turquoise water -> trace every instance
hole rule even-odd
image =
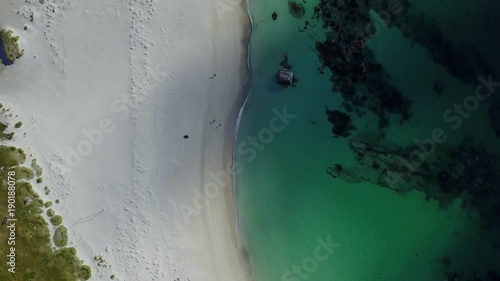
[[[298,31],[310,17],[317,1],[306,1],[306,15],[301,19],[292,18],[286,1],[251,0],[249,4],[254,25],[251,40],[252,87],[242,116],[237,145],[236,160],[243,170],[237,178],[237,200],[245,244],[256,281],[293,280],[386,280],[444,280],[449,274],[460,273],[463,277],[484,276],[487,271],[500,269],[499,234],[494,230],[485,230],[479,226],[480,217],[476,212],[461,207],[461,199],[444,210],[435,200],[426,200],[426,195],[415,190],[404,196],[387,189],[370,183],[349,183],[332,178],[325,170],[334,163],[349,165],[355,161],[346,138],[334,138],[325,111],[325,106],[336,110],[342,103],[342,95],[332,92],[329,69],[322,76],[316,69],[322,64],[314,50],[314,43],[324,33],[319,24],[302,32]],[[466,134],[471,134],[493,154],[498,155],[499,141],[489,124],[488,105],[484,102],[456,130],[443,120],[442,113],[474,92],[476,85],[466,84],[451,75],[441,65],[434,63],[427,50],[402,36],[397,28],[384,28],[368,43],[377,60],[392,78],[392,83],[405,95],[414,100],[412,121],[401,125],[394,121],[386,131],[386,139],[399,145],[407,145],[415,139],[428,138],[436,127],[442,128],[448,136],[446,146],[458,145]],[[284,52],[288,53],[288,59],[298,80],[297,87],[283,88],[275,83],[275,76]],[[377,130],[377,117],[369,113],[361,117],[351,115],[357,130]],[[437,18],[440,14],[435,10],[449,11],[430,1],[420,1],[411,9],[429,11],[429,16]],[[330,240],[334,245],[329,253],[320,248],[321,258],[317,255],[321,240]],[[463,5],[463,17],[483,16],[468,5]],[[483,46],[484,52],[495,64],[498,57],[491,46]],[[442,95],[436,95],[433,84],[437,79],[445,86]],[[283,110],[289,114],[289,119],[282,121]],[[475,29],[460,22],[472,34]],[[456,31],[450,40],[460,41]],[[448,16],[443,25],[453,26]],[[273,11],[279,16],[275,22],[271,17]]]

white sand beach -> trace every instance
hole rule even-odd
[[[93,272],[92,280],[107,280],[114,274],[117,280],[190,280],[194,281],[251,280],[251,275],[244,251],[238,244],[235,210],[230,179],[216,180],[210,174],[221,174],[232,161],[232,145],[237,115],[243,102],[247,80],[246,51],[250,27],[244,1],[114,0],[45,0],[44,5],[37,0],[0,1],[0,28],[12,29],[20,38],[20,45],[26,52],[21,59],[0,73],[0,102],[18,115],[23,124],[23,132],[11,144],[22,147],[43,165],[45,182],[34,187],[44,200],[61,200],[54,208],[69,229],[70,243]],[[92,259],[101,254],[106,262],[100,266]],[[44,185],[51,187],[51,195],[44,195]],[[199,204],[200,193],[206,200]]]

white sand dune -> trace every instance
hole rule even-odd
[[[44,167],[44,183],[35,188],[42,196],[43,186],[50,185],[52,192],[45,200],[62,200],[54,209],[65,218],[64,224],[70,229],[70,239],[81,257],[93,267],[93,280],[108,280],[112,273],[120,280],[251,280],[246,258],[238,245],[230,179],[224,178],[202,207],[197,205],[196,196],[207,192],[207,185],[215,183],[209,172],[220,173],[231,161],[232,139],[238,111],[243,101],[246,81],[246,46],[248,35],[248,20],[245,4],[238,1],[123,0],[46,0],[42,6],[38,0],[0,2],[0,28],[13,29],[21,38],[20,44],[26,50],[23,58],[0,73],[1,102],[20,115],[26,136],[18,135],[14,144],[28,148]],[[109,267],[97,266],[92,260],[95,255],[102,255]],[[213,7],[222,3],[225,10],[218,13]]]

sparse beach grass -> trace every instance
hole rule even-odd
[[[41,176],[41,167],[33,160],[31,168],[24,166],[26,161],[26,154],[22,149],[12,146],[0,145],[0,215],[1,219],[8,217],[8,172],[15,172],[15,219],[16,217],[15,245],[8,245],[8,239],[10,234],[6,226],[0,233],[0,252],[5,253],[11,252],[11,247],[15,247],[16,260],[14,273],[8,271],[9,266],[5,261],[0,268],[0,280],[62,280],[67,281],[88,280],[91,276],[91,270],[76,256],[76,249],[68,246],[68,234],[67,228],[61,225],[63,220],[61,216],[55,214],[54,210],[50,209],[46,211],[48,216],[52,217],[51,222],[56,228],[52,240],[56,248],[52,248],[49,225],[42,215],[45,209],[51,206],[50,202],[44,202],[34,190],[30,182],[37,176]],[[3,132],[8,126],[2,126]]]
[[[6,55],[6,58],[11,61],[15,61],[15,60],[20,58],[24,53],[24,50],[21,49],[18,44],[19,37],[17,36],[13,36],[13,32],[9,30],[4,29],[0,31],[1,36],[1,40],[3,44]]]

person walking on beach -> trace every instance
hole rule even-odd
[[[214,78],[216,76],[215,72],[213,76],[209,78],[209,80]]]

